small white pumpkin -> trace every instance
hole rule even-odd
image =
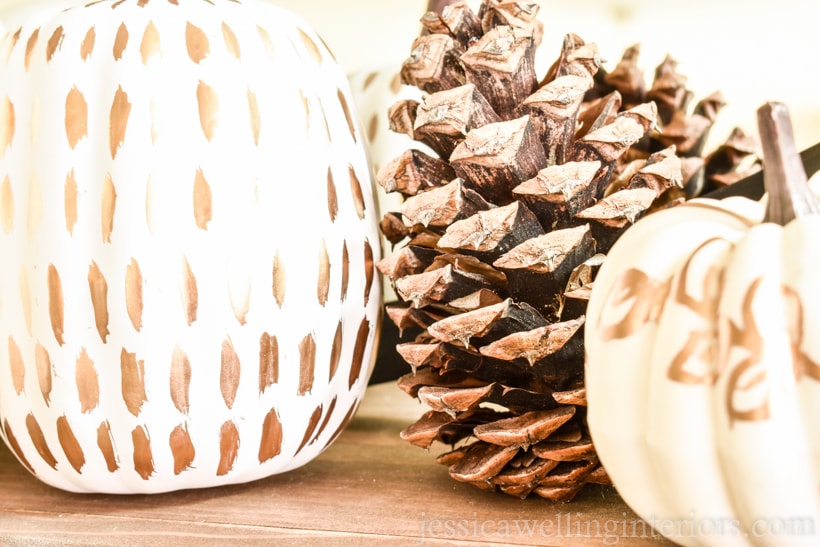
[[[588,308],[585,334],[588,422],[597,453],[623,499],[659,532],[684,545],[817,545],[820,540],[820,338],[816,334],[820,325],[820,209],[806,182],[806,175],[794,148],[788,116],[784,106],[770,103],[759,111],[769,205],[737,197],[722,201],[699,199],[649,216],[635,224],[615,244],[596,278]]]
[[[50,485],[77,492],[148,493],[249,481],[300,466],[318,455],[350,420],[364,392],[371,369],[381,312],[381,289],[374,265],[380,256],[378,224],[366,147],[344,74],[318,36],[294,15],[258,0],[102,0],[33,17],[0,42],[0,434],[25,467]]]

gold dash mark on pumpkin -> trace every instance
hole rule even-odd
[[[132,441],[134,448],[133,458],[134,468],[138,475],[144,480],[149,480],[154,473],[155,467],[151,445],[150,437],[146,429],[142,426],[138,426],[132,432]]]
[[[239,432],[234,422],[229,420],[224,423],[220,429],[220,460],[217,469],[217,476],[222,476],[226,475],[233,469],[238,453],[240,441]]]
[[[24,390],[25,384],[25,372],[26,368],[20,348],[13,337],[9,336],[8,341],[8,352],[10,371],[12,378],[12,384],[17,395],[21,395]]]
[[[88,106],[84,96],[80,90],[74,85],[66,97],[65,108],[65,126],[66,134],[69,146],[73,150],[81,139],[87,135],[88,127]]]
[[[19,287],[24,319],[28,334],[32,336],[32,306],[31,293],[28,274],[26,272],[25,268],[21,268],[19,279]]]
[[[321,403],[312,413],[299,446],[294,454],[299,454],[312,438],[321,419],[323,408]]]
[[[3,42],[9,41],[5,46],[4,59],[6,64],[8,64],[11,56],[16,46],[19,41],[22,31],[22,27],[18,27],[16,31],[7,38],[3,38]]]
[[[19,444],[19,442],[11,429],[8,420],[4,420],[3,426],[6,440],[8,441],[8,445],[20,461],[28,471],[35,475],[36,473],[27,459]]]
[[[325,443],[325,448],[334,442],[335,440],[347,426],[352,419],[355,414],[358,407],[358,399],[352,403],[347,412],[345,416],[341,421],[337,427],[335,431],[329,438],[326,444]]]
[[[197,89],[197,98],[200,121],[201,128],[206,139],[210,142],[213,138],[218,124],[219,104],[218,97],[215,90],[200,80]]]
[[[175,406],[180,413],[187,415],[190,409],[190,386],[192,371],[190,361],[187,355],[183,352],[181,348],[175,347],[172,357],[169,382],[171,398]]]
[[[123,400],[129,412],[134,416],[138,416],[144,403],[147,401],[147,397],[145,388],[144,367],[144,361],[138,360],[135,353],[128,353],[124,347],[121,352],[121,389]]]
[[[186,30],[185,35],[187,51],[190,58],[193,62],[198,64],[206,58],[210,51],[210,46],[208,38],[203,30],[189,22],[186,25]]]
[[[339,321],[334,337],[333,343],[331,348],[328,383],[332,382],[338,370],[341,358],[343,339],[342,322]]]
[[[354,347],[350,370],[348,386],[351,389],[361,374],[362,370],[366,347],[371,328],[369,321],[365,318],[361,323],[357,335]]]
[[[212,220],[213,212],[213,199],[211,187],[205,178],[201,169],[198,169],[195,175],[193,197],[194,213],[196,224],[199,229],[207,231],[208,227],[208,223]]]
[[[118,86],[112,105],[110,113],[109,136],[110,151],[112,159],[115,159],[119,149],[122,147],[125,137],[132,106],[129,101],[127,93],[122,89],[122,86]]]
[[[127,46],[129,38],[129,32],[124,21],[119,27],[115,37],[112,54],[113,53],[114,60],[120,60],[122,57]]]
[[[324,431],[333,415],[337,401],[337,396],[334,396],[326,412],[325,417],[315,435],[311,443],[316,441],[321,435]]]
[[[33,53],[34,50],[38,41],[40,29],[36,28],[30,36],[27,42],[24,60],[24,66],[26,71],[30,70],[30,66]]]
[[[77,358],[75,364],[75,380],[80,403],[81,413],[88,413],[95,409],[99,404],[100,391],[99,382],[99,377],[93,361],[89,356],[86,349],[82,347],[80,355]]]
[[[35,345],[35,363],[39,387],[45,403],[50,406],[50,399],[53,383],[53,371],[50,357],[45,347],[38,343]]]
[[[275,57],[275,47],[273,42],[270,36],[266,30],[260,26],[256,27],[263,45],[266,51],[271,58]]]
[[[108,285],[105,278],[95,261],[91,263],[88,274],[88,282],[92,306],[94,312],[96,329],[103,343],[107,343],[107,337],[110,333],[108,326],[109,325],[108,294]]]
[[[226,339],[223,343],[221,353],[220,386],[220,391],[227,408],[232,409],[236,398],[241,377],[241,365],[239,357],[230,339]]]
[[[111,243],[111,238],[114,227],[114,219],[116,210],[117,194],[116,189],[110,174],[106,174],[102,189],[101,210],[101,225],[102,241],[105,243]]]
[[[97,430],[97,445],[106,463],[107,470],[112,473],[119,469],[119,463],[113,441],[113,436],[111,431],[111,427],[109,422],[106,421],[101,423]]]
[[[85,455],[79,442],[76,436],[72,430],[68,421],[67,417],[64,415],[57,419],[57,430],[58,440],[61,447],[67,458],[70,465],[77,473],[82,474],[82,469],[86,462]]]
[[[297,28],[297,31],[302,42],[313,61],[319,66],[323,61],[323,58],[320,49],[314,40],[301,28]]]
[[[139,265],[133,257],[130,264],[126,267],[125,286],[125,296],[127,312],[132,325],[137,332],[140,332],[142,327],[143,301],[143,281],[141,271]]]
[[[315,374],[316,352],[317,348],[315,339],[312,334],[307,334],[299,344],[300,362],[300,368],[298,394],[304,395],[310,392],[313,387]]]
[[[263,333],[260,338],[259,361],[259,390],[260,394],[264,393],[267,388],[277,383],[279,378],[279,351],[277,338],[267,333]]]
[[[375,262],[373,249],[368,240],[365,240],[364,251],[364,272],[365,276],[364,299],[364,305],[367,306],[369,302],[372,288],[376,277]]]
[[[252,133],[255,145],[259,146],[259,142],[261,130],[261,117],[257,97],[255,93],[249,89],[247,92],[248,105],[249,109],[250,121]]]
[[[275,408],[273,408],[266,416],[263,423],[263,428],[258,457],[260,463],[265,463],[280,454],[283,437],[283,429]]]
[[[341,300],[343,301],[347,299],[349,285],[350,263],[350,258],[348,248],[344,241],[342,252],[342,272],[341,295]]]
[[[344,93],[341,89],[337,89],[337,96],[341,107],[345,116],[350,134],[354,142],[357,142],[356,125],[346,97]]]
[[[13,192],[10,180],[7,175],[0,186],[0,225],[2,225],[3,232],[7,235],[12,233],[14,222],[14,199]]]
[[[274,257],[273,272],[273,284],[272,288],[274,297],[277,304],[280,310],[283,306],[286,294],[287,274],[284,262],[281,258],[279,252],[277,251]]]
[[[331,279],[331,266],[329,257],[325,242],[323,240],[321,246],[319,254],[318,269],[317,296],[319,304],[324,307],[327,303],[329,295]]]
[[[170,434],[169,443],[174,461],[174,474],[179,475],[183,472],[191,468],[196,454],[195,448],[192,440],[187,428],[182,425],[178,425]]]
[[[328,167],[327,182],[327,195],[328,211],[331,221],[335,222],[339,210],[337,189],[335,183],[331,167]]]
[[[48,268],[48,277],[47,281],[48,285],[49,303],[49,316],[52,329],[55,338],[59,345],[64,345],[64,303],[62,282],[57,268],[51,263]]]
[[[96,36],[95,27],[91,26],[87,32],[81,44],[80,51],[81,60],[86,61],[93,52],[96,40]]]
[[[143,65],[147,65],[151,58],[161,53],[161,40],[160,35],[153,21],[149,21],[143,34],[140,46],[140,53]]]
[[[198,305],[198,290],[196,278],[187,259],[183,258],[183,273],[181,281],[180,289],[183,309],[188,326],[192,325],[197,319]]]
[[[78,203],[79,193],[77,181],[75,176],[73,168],[66,177],[64,188],[64,210],[66,225],[66,230],[71,237],[78,220]]]
[[[46,61],[49,63],[56,52],[61,46],[65,36],[62,26],[58,26],[54,31],[49,39],[47,43],[46,54]]]
[[[30,237],[34,234],[43,216],[43,203],[41,189],[39,181],[33,174],[29,184],[29,190],[28,197],[29,201],[28,208],[28,233]]]
[[[224,22],[222,24],[222,31],[226,49],[235,59],[239,60],[241,57],[241,49],[237,37],[231,28]]]
[[[56,470],[57,466],[57,461],[49,447],[42,429],[33,414],[29,413],[26,418],[26,425],[29,436],[37,452],[44,462],[52,468]]]
[[[349,174],[351,195],[353,199],[355,209],[359,219],[364,219],[365,217],[366,208],[362,186],[362,184],[355,171],[355,170],[351,164],[349,167]]]
[[[15,133],[15,126],[16,122],[14,105],[7,96],[4,97],[0,113],[2,117],[2,123],[0,123],[0,157],[3,157],[10,146],[13,140]]]

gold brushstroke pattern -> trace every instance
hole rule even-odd
[[[178,425],[170,434],[169,443],[174,462],[174,474],[179,475],[192,467],[196,452],[193,442],[187,428],[182,425]]]
[[[73,168],[66,177],[64,189],[64,210],[66,225],[66,229],[69,235],[72,236],[78,220],[78,203],[79,195],[78,184],[75,177]]]
[[[49,315],[51,327],[56,340],[60,346],[64,345],[64,304],[63,291],[61,279],[58,271],[54,265],[50,264],[48,270],[48,275]]]
[[[65,36],[62,26],[58,26],[54,31],[49,39],[47,43],[46,54],[46,61],[49,63],[56,52],[61,47],[63,40]]]
[[[183,275],[181,287],[181,292],[182,304],[187,323],[190,327],[197,319],[198,305],[198,292],[197,281],[186,257],[183,264]]]
[[[308,334],[299,344],[300,364],[300,368],[298,394],[302,396],[310,392],[314,386],[316,355],[317,348],[315,339],[312,334]]]
[[[220,460],[217,469],[217,476],[225,476],[233,469],[238,453],[240,441],[238,429],[234,423],[229,420],[224,423],[220,429]]]
[[[219,105],[217,93],[209,86],[200,80],[197,89],[197,98],[200,121],[201,128],[206,139],[210,142],[213,138],[218,124]]]
[[[347,412],[345,416],[341,421],[334,432],[329,438],[325,444],[325,448],[331,445],[341,433],[347,426],[352,419],[358,407],[358,399],[352,403]]]
[[[96,262],[92,262],[88,274],[88,282],[93,310],[94,311],[96,328],[103,343],[107,343],[107,337],[110,333],[108,326],[109,324],[109,314],[107,297],[108,295],[108,285],[106,280],[99,268]]]
[[[260,338],[259,363],[259,394],[264,393],[267,388],[277,383],[279,374],[279,356],[278,341],[276,337],[264,332]]]
[[[267,53],[271,57],[275,57],[275,47],[273,42],[270,36],[266,30],[260,26],[257,26],[257,30],[263,45]]]
[[[350,134],[354,142],[357,142],[356,125],[355,119],[351,111],[346,97],[344,93],[341,89],[337,89],[337,97],[345,117]]]
[[[286,292],[287,276],[284,263],[281,259],[278,250],[274,256],[273,273],[273,283],[272,288],[274,297],[279,308],[281,309],[284,303]]]
[[[196,224],[199,229],[207,231],[208,227],[208,223],[212,220],[213,212],[213,199],[211,187],[205,178],[201,169],[198,169],[195,175],[193,197],[194,209],[194,213]]]
[[[362,321],[358,330],[353,352],[348,382],[348,387],[351,389],[358,379],[362,371],[363,364],[367,342],[371,328],[369,321],[365,317]]]
[[[143,283],[141,271],[139,265],[133,257],[130,264],[126,267],[125,286],[125,295],[127,312],[132,325],[137,332],[141,332],[142,324],[143,302]]]
[[[261,132],[261,117],[257,97],[255,93],[248,89],[247,94],[248,103],[251,127],[254,140],[254,144],[258,146]]]
[[[337,396],[334,396],[326,412],[325,417],[317,431],[311,443],[316,441],[321,435],[324,431],[333,415],[337,401]]]
[[[144,366],[144,361],[138,360],[135,353],[128,353],[124,347],[121,352],[121,389],[123,400],[129,412],[134,416],[138,416],[144,403],[148,401],[145,389]]]
[[[12,384],[17,395],[21,395],[25,387],[25,373],[26,369],[21,350],[13,337],[9,336],[7,345],[10,371],[12,378]]]
[[[352,165],[350,165],[349,168],[350,188],[356,212],[359,218],[363,220],[365,218],[366,208],[362,186],[362,185]]]
[[[323,408],[321,403],[312,413],[308,423],[302,440],[294,455],[299,454],[312,438],[321,419]]]
[[[44,462],[52,468],[56,470],[57,466],[57,461],[48,445],[42,430],[39,424],[33,414],[29,413],[26,418],[26,425],[29,436],[37,452]]]
[[[265,463],[280,454],[283,435],[282,425],[274,407],[266,416],[263,423],[263,428],[258,457],[259,463]]]
[[[6,151],[10,146],[13,140],[15,133],[15,126],[16,122],[14,105],[7,96],[3,98],[2,110],[3,122],[0,126],[0,157],[5,156]]]
[[[124,141],[132,106],[129,101],[127,93],[122,89],[122,86],[118,86],[112,105],[110,113],[109,138],[111,158],[115,159],[118,151],[121,147]]]
[[[364,299],[364,305],[366,308],[369,302],[372,288],[376,279],[376,274],[374,254],[373,249],[368,240],[365,240],[364,255],[364,271],[365,276]]]
[[[24,61],[24,66],[26,71],[30,70],[31,59],[39,37],[40,28],[36,28],[30,36],[27,42],[26,47]]]
[[[318,267],[317,297],[320,305],[324,307],[327,303],[329,295],[331,279],[331,267],[330,260],[325,242],[322,241],[319,254]]]
[[[93,52],[95,44],[96,39],[96,35],[95,28],[92,26],[87,32],[81,44],[80,53],[82,61],[87,61],[90,56]]]
[[[15,48],[19,41],[22,31],[22,27],[18,27],[16,31],[12,35],[6,50],[5,55],[5,63],[8,64],[11,56]]]
[[[313,39],[301,28],[297,27],[297,31],[302,42],[313,61],[318,65],[322,65],[323,59],[320,49]]]
[[[342,321],[339,321],[334,337],[333,343],[331,348],[329,372],[328,383],[332,382],[338,370],[341,358],[343,343]]]
[[[331,167],[328,167],[327,182],[327,195],[328,211],[331,221],[335,222],[337,216],[339,211],[338,196],[336,187]]]
[[[246,318],[249,311],[251,291],[251,284],[249,280],[246,280],[240,294],[234,291],[229,291],[229,297],[234,314],[236,319],[240,325],[244,325],[248,322]]]
[[[237,60],[241,58],[241,49],[237,37],[231,28],[223,21],[222,26],[223,37],[225,44],[226,50]]]
[[[25,268],[21,268],[19,279],[19,284],[21,300],[23,311],[24,319],[29,336],[32,336],[32,306],[31,293],[28,275],[27,274]]]
[[[28,208],[28,222],[27,226],[29,237],[33,236],[42,219],[43,211],[43,205],[41,189],[39,181],[36,176],[32,176],[29,185],[29,190],[28,197],[29,201]]]
[[[77,473],[82,474],[82,469],[86,462],[85,456],[81,446],[70,426],[67,417],[64,415],[57,419],[57,433],[59,443],[70,465]]]
[[[0,186],[0,225],[2,225],[3,232],[8,235],[12,233],[14,222],[14,201],[13,192],[10,180],[7,175]]]
[[[206,58],[210,51],[210,44],[207,36],[203,30],[189,22],[186,25],[185,40],[186,38],[186,46],[189,57],[194,63],[198,64]]]
[[[627,269],[620,274],[606,298],[607,306],[611,309],[617,309],[622,304],[631,299],[633,303],[624,316],[610,323],[600,326],[601,337],[604,341],[608,341],[627,338],[636,332],[646,324],[658,319],[670,289],[670,282],[661,282],[652,278],[643,271],[636,269]]]
[[[149,480],[153,474],[155,470],[150,438],[146,429],[141,426],[137,426],[132,432],[132,441],[134,449],[133,457],[134,469],[143,480]]]
[[[88,413],[95,409],[99,404],[100,391],[99,382],[99,377],[92,360],[89,356],[86,349],[82,348],[80,355],[77,357],[75,365],[75,380],[82,413]]]
[[[114,227],[114,219],[116,210],[117,194],[116,189],[110,174],[106,174],[102,189],[101,204],[101,227],[102,239],[104,243],[111,243],[111,237]]]
[[[36,473],[23,452],[16,437],[10,427],[8,420],[4,420],[3,424],[5,436],[9,446],[14,453],[27,470],[34,475],[36,475]]]
[[[171,365],[169,382],[171,398],[175,406],[180,413],[188,415],[190,408],[190,386],[192,371],[190,361],[187,355],[183,352],[181,348],[176,347],[173,352]]]
[[[220,385],[220,391],[224,401],[228,409],[232,409],[236,398],[241,377],[241,365],[239,357],[229,338],[223,342],[221,354]]]
[[[342,271],[341,294],[341,300],[344,301],[347,299],[349,284],[350,264],[350,260],[348,248],[344,241],[342,252]]]
[[[119,469],[119,464],[113,442],[113,438],[109,422],[106,421],[101,423],[97,430],[97,445],[101,452],[106,462],[106,467],[111,474]]]
[[[44,400],[47,406],[50,406],[50,397],[53,385],[53,375],[51,359],[45,347],[38,343],[35,345],[35,362],[39,387]]]
[[[128,44],[129,33],[126,25],[124,21],[119,27],[115,37],[112,53],[115,60],[119,60],[121,59]]]
[[[161,40],[160,35],[153,21],[149,21],[143,34],[140,46],[140,53],[143,65],[147,65],[151,58],[161,53]]]

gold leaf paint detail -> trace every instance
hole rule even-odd
[[[54,265],[50,264],[48,270],[49,317],[54,336],[59,345],[64,345],[64,305],[63,290],[60,276],[58,271]]]
[[[219,104],[216,92],[204,82],[200,81],[197,88],[197,100],[201,127],[205,137],[209,142],[213,139],[218,123]]]
[[[21,395],[25,387],[25,376],[26,368],[20,348],[13,338],[9,336],[7,345],[10,371],[12,378],[12,385],[17,395]]]
[[[241,49],[237,37],[230,27],[224,22],[222,24],[222,29],[223,37],[227,51],[237,60],[241,58]]]
[[[273,275],[273,284],[272,288],[274,297],[279,308],[282,308],[285,299],[286,293],[287,276],[284,263],[281,259],[278,250],[274,256]]]
[[[229,338],[223,342],[221,354],[220,389],[222,396],[227,408],[232,409],[236,398],[241,377],[241,365],[239,357]]]
[[[138,360],[135,353],[129,353],[123,348],[121,352],[121,389],[123,400],[129,412],[134,416],[138,416],[144,403],[148,400],[145,389],[144,366],[144,361]]]
[[[54,31],[48,41],[46,51],[46,61],[50,62],[53,56],[56,52],[61,47],[63,40],[65,36],[62,26],[58,26]]]
[[[295,453],[295,454],[299,454],[308,443],[315,432],[321,418],[323,409],[322,405],[319,405],[312,413],[300,444]]]
[[[348,248],[346,242],[344,242],[342,252],[342,272],[341,295],[341,300],[343,301],[347,299],[349,284],[350,264],[350,260]]]
[[[152,20],[150,21],[143,34],[140,46],[140,53],[143,64],[147,64],[152,57],[161,54],[161,40],[160,35]]]
[[[73,235],[73,232],[78,220],[78,202],[79,194],[78,187],[73,168],[66,177],[64,189],[64,208],[66,225],[66,229],[69,235]]]
[[[365,317],[360,325],[355,342],[348,381],[348,386],[350,390],[358,379],[362,371],[366,347],[371,328],[369,321]]]
[[[339,321],[334,337],[333,343],[331,349],[329,372],[328,383],[332,382],[338,370],[341,358],[343,343],[342,321]]]
[[[116,209],[117,196],[116,189],[109,173],[107,174],[102,188],[101,211],[101,223],[102,241],[105,243],[111,243],[111,237],[114,227],[114,220]]]
[[[190,435],[186,427],[179,425],[170,433],[169,443],[174,462],[174,474],[179,475],[183,472],[191,468],[196,454],[194,445]]]
[[[183,275],[181,287],[180,286],[183,309],[188,326],[192,325],[197,320],[198,304],[198,292],[197,281],[186,257],[183,264]]]
[[[238,455],[239,445],[239,433],[235,424],[229,420],[224,423],[220,429],[220,460],[217,469],[217,476],[222,476],[226,475],[232,470]]]
[[[364,303],[365,307],[368,305],[372,288],[373,287],[376,276],[374,253],[369,241],[365,240],[364,257],[364,272],[365,276]]]
[[[255,145],[259,146],[259,141],[261,130],[261,117],[257,98],[256,94],[249,89],[247,95],[249,111],[251,127]]]
[[[30,336],[32,335],[32,305],[30,285],[28,276],[24,268],[21,268],[19,279],[19,284],[22,308],[27,331]]]
[[[189,394],[192,371],[190,361],[187,355],[177,346],[173,353],[169,381],[171,398],[178,411],[183,414],[188,414],[190,407],[190,399]]]
[[[6,439],[8,441],[8,445],[27,470],[34,475],[36,475],[36,473],[27,459],[21,448],[17,439],[10,427],[8,420],[4,420],[3,426]]]
[[[87,135],[88,127],[88,105],[83,95],[77,87],[73,86],[66,97],[65,112],[65,126],[66,134],[69,146],[73,150],[81,139]]]
[[[35,362],[39,387],[44,400],[47,406],[50,406],[50,398],[53,382],[53,373],[51,359],[45,347],[38,343],[35,345]]]
[[[87,32],[81,44],[80,53],[81,59],[86,62],[88,58],[93,52],[96,38],[95,28],[92,26]]]
[[[127,312],[132,325],[137,332],[141,331],[142,324],[143,304],[143,281],[141,271],[139,265],[133,257],[130,264],[126,267],[125,286],[125,295]]]
[[[29,201],[28,208],[28,233],[30,237],[34,234],[42,218],[43,212],[43,206],[42,195],[39,180],[33,175],[29,184],[29,192],[28,197]]]
[[[266,51],[270,57],[275,57],[275,47],[273,42],[270,36],[266,30],[260,26],[256,27],[263,45]]]
[[[331,266],[329,257],[325,242],[323,240],[321,246],[319,254],[318,269],[317,297],[320,305],[324,307],[327,303],[329,295],[331,276]]]
[[[106,421],[101,423],[97,430],[97,445],[101,452],[106,462],[106,467],[111,474],[119,469],[119,462],[113,442],[113,437],[109,422]]]
[[[149,480],[155,470],[150,438],[147,431],[142,426],[138,426],[132,432],[132,442],[134,447],[133,460],[135,470],[143,480]]]
[[[56,470],[57,466],[57,461],[48,445],[42,430],[34,415],[30,413],[26,418],[26,425],[29,436],[35,448],[39,455],[47,465]]]
[[[15,126],[16,122],[14,105],[6,95],[3,100],[2,109],[1,113],[3,118],[3,123],[0,123],[0,157],[3,157],[10,146],[13,140],[15,133]]]
[[[327,182],[327,195],[328,211],[331,221],[335,222],[339,210],[337,189],[335,183],[331,167],[328,167]]]
[[[263,423],[263,428],[258,457],[260,463],[265,463],[280,454],[283,435],[282,425],[274,407],[266,416]]]
[[[366,208],[362,186],[362,185],[352,165],[349,168],[349,172],[351,196],[352,196],[355,209],[359,219],[364,219],[365,217]]]
[[[108,291],[108,285],[106,280],[95,261],[91,263],[93,264],[89,267],[88,280],[92,305],[94,311],[96,328],[104,344],[107,340],[107,337],[110,333],[108,328],[109,320],[109,315],[107,299]]]
[[[2,225],[3,232],[8,235],[12,233],[14,222],[14,201],[13,192],[10,180],[7,175],[0,186],[0,225]]]
[[[129,101],[127,93],[123,90],[121,86],[118,86],[112,105],[110,113],[109,139],[110,147],[110,151],[112,159],[116,158],[117,153],[123,144],[125,137],[132,106]]]
[[[80,444],[70,426],[67,417],[64,415],[57,419],[57,430],[58,440],[61,447],[67,458],[69,463],[76,472],[82,474],[82,469],[86,462],[84,453]]]
[[[75,364],[75,380],[80,401],[81,413],[88,413],[95,409],[99,404],[100,391],[99,382],[99,377],[93,362],[89,356],[86,349],[82,348],[80,355],[77,358]]]
[[[345,116],[350,134],[354,142],[357,142],[356,127],[356,123],[349,106],[348,102],[344,93],[341,89],[337,89],[337,96],[341,107]]]
[[[203,30],[189,22],[186,25],[186,30],[185,34],[187,51],[190,58],[193,62],[198,64],[207,57],[210,51],[210,46],[208,38]]]
[[[35,49],[39,36],[40,29],[36,28],[30,36],[27,42],[24,60],[24,66],[26,71],[30,70],[30,65],[34,49]]]
[[[297,28],[297,31],[301,40],[310,56],[317,65],[320,65],[323,61],[320,49],[313,39],[301,28]]]
[[[315,373],[316,350],[317,350],[315,338],[312,334],[308,334],[299,344],[300,362],[300,368],[298,394],[302,396],[311,391],[314,383]]]
[[[670,281],[661,282],[649,277],[645,272],[637,269],[627,269],[620,274],[606,298],[607,308],[614,309],[632,299],[632,305],[624,316],[609,324],[600,325],[601,340],[608,341],[627,338],[636,332],[648,322],[657,321],[663,308],[664,303],[670,290]]]
[[[129,40],[129,32],[124,21],[119,27],[114,41],[113,50],[113,56],[115,60],[120,60],[122,57]]]
[[[208,223],[212,220],[213,212],[213,198],[211,188],[204,176],[202,170],[198,169],[195,177],[194,184],[193,200],[194,206],[194,213],[196,224],[199,229],[207,231],[208,227]]]
[[[22,27],[18,27],[17,29],[11,36],[5,52],[5,63],[8,64],[11,56],[15,48],[19,41],[22,31]]]
[[[259,362],[259,390],[260,394],[264,393],[267,388],[277,383],[279,374],[279,351],[277,338],[266,333],[263,333],[260,339]]]
[[[337,396],[334,396],[326,412],[325,417],[312,440],[311,444],[319,438],[326,428],[329,422],[333,415],[337,401]]]

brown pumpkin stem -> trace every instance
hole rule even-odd
[[[784,225],[798,217],[811,214],[820,214],[820,201],[810,189],[806,172],[795,144],[791,120],[787,107],[783,103],[769,102],[758,109],[758,128],[762,144],[764,168],[764,183],[768,196],[768,205],[764,221]]]

